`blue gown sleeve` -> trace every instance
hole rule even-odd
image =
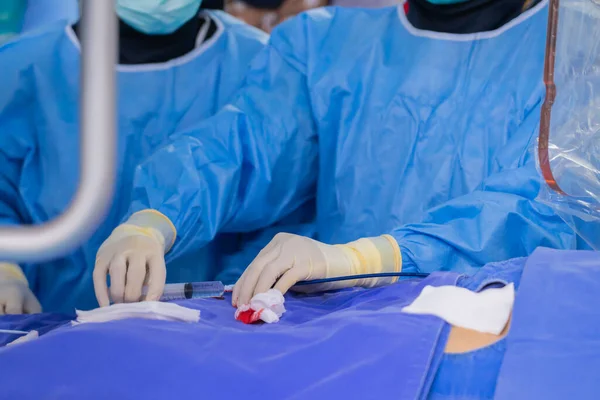
[[[536,169],[535,155],[533,151],[539,118],[539,106],[530,112],[513,137],[502,150],[498,158],[499,168],[483,182],[479,189],[434,208],[427,212],[422,222],[403,226],[392,233],[400,246],[403,260],[403,272],[431,272],[440,270],[473,273],[486,263],[506,260],[531,254],[539,246],[568,249],[575,247],[576,239],[574,232],[548,207],[536,201],[541,181]],[[523,138],[529,139],[529,144],[523,144]],[[518,155],[526,148],[525,154]]]
[[[0,51],[0,74],[3,78],[0,89],[0,225],[9,225],[27,223],[32,223],[23,202],[20,189],[21,179],[21,172],[28,154],[32,153],[35,147],[34,136],[34,129],[31,108],[32,100],[26,84],[27,80],[27,72],[21,72],[5,58],[16,53],[8,51],[8,45],[6,50]]]
[[[301,207],[285,218],[273,225],[261,230],[238,235],[238,247],[235,251],[223,252],[220,253],[219,272],[215,279],[227,284],[234,284],[258,254],[273,238],[277,234],[281,232],[291,233],[307,237],[314,238],[316,231],[316,225],[314,224],[315,208],[316,206],[314,202],[309,202]]]
[[[177,240],[168,258],[173,258],[191,248],[201,247],[214,238],[217,233],[253,231],[270,225],[287,215],[314,196],[317,174],[317,139],[307,84],[306,46],[302,19],[294,18],[275,30],[268,44],[250,65],[245,83],[233,102],[222,109],[213,117],[184,132],[175,134],[168,145],[159,150],[137,168],[134,181],[132,204],[127,215],[146,209],[155,209],[169,218],[177,228]]]

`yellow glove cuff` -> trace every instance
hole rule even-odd
[[[389,235],[372,238],[365,238],[343,245],[337,246],[342,248],[348,253],[352,253],[352,258],[355,262],[353,274],[369,274],[391,272],[401,272],[402,266],[402,259],[400,249],[395,239]],[[373,287],[380,286],[397,282],[398,277],[385,277],[360,280],[357,282],[357,286],[368,287]]]
[[[141,234],[147,236],[152,237],[159,241],[163,246],[165,250],[165,254],[168,253],[174,244],[177,236],[177,231],[173,223],[163,214],[156,210],[151,209],[147,209],[134,214],[128,219],[126,223],[117,228],[137,234]]]
[[[3,274],[7,276],[21,281],[28,285],[27,279],[22,270],[18,265],[11,263],[0,263],[0,274]]]

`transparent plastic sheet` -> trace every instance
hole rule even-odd
[[[539,145],[539,167],[546,182],[540,193],[540,200],[553,207],[556,211],[592,249],[600,250],[600,0],[550,0],[547,53],[544,77],[547,89],[547,95],[541,117]]]

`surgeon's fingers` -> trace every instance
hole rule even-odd
[[[26,295],[23,307],[23,312],[26,314],[37,314],[42,312],[42,308],[41,305],[38,300],[33,293],[32,294],[31,292]]]
[[[124,295],[126,279],[127,267],[127,258],[123,255],[118,255],[111,261],[109,269],[110,277],[110,295],[113,303],[123,303],[124,299]]]
[[[239,299],[239,294],[241,286],[243,286],[245,278],[244,275],[245,271],[235,284],[233,288],[232,295],[232,305],[233,307],[237,307],[238,297]]]
[[[150,301],[158,301],[163,293],[166,280],[166,267],[164,257],[162,254],[156,254],[148,257],[148,291],[145,300]]]
[[[278,245],[279,239],[275,238],[269,242],[259,253],[253,261],[245,270],[234,286],[232,294],[232,305],[237,308],[238,301],[241,291],[242,287],[244,287],[247,277],[250,273],[252,265],[260,258],[264,258],[267,254],[271,254],[271,251]]]
[[[274,261],[279,256],[281,248],[278,244],[269,251],[259,254],[252,262],[244,273],[243,281],[239,285],[238,297],[234,300],[236,305],[248,304],[255,290],[258,281],[263,271],[264,267]]]
[[[5,314],[12,315],[23,314],[23,300],[22,296],[18,295],[20,296],[14,296],[8,299],[5,305]]]
[[[110,305],[107,282],[107,276],[109,267],[109,263],[104,260],[98,259],[97,258],[93,273],[93,279],[95,294],[100,307],[105,307]]]
[[[145,255],[135,253],[129,255],[127,261],[127,269],[124,296],[124,303],[139,302],[142,295],[142,288],[146,273],[146,259]]]
[[[253,295],[265,292],[272,288],[280,277],[294,267],[294,256],[288,252],[289,253],[282,254],[272,262],[265,266],[257,282]]]
[[[305,279],[302,269],[297,267],[290,269],[280,277],[276,284],[274,288],[283,294],[287,293],[291,287],[301,280]]]

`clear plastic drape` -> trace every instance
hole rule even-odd
[[[547,96],[540,124],[539,153],[539,167],[546,182],[540,194],[540,200],[552,206],[565,221],[570,224],[590,247],[600,251],[600,0],[550,0],[549,31],[544,78],[547,86]]]

